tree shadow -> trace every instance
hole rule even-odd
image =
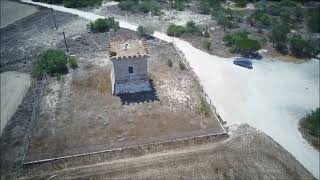
[[[154,81],[150,80],[151,91],[138,92],[134,93],[127,93],[119,94],[116,96],[120,97],[122,105],[128,104],[127,105],[135,103],[159,101],[159,98],[156,90],[154,89],[153,82]]]

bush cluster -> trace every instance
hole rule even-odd
[[[271,25],[272,21],[273,20],[271,16],[263,12],[263,11],[258,10],[256,11],[248,17],[248,20],[251,25],[256,26],[269,27]]]
[[[186,32],[185,27],[183,26],[172,24],[167,28],[167,35],[172,36],[179,37]]]
[[[248,38],[248,33],[244,31],[240,31],[235,33],[226,35],[224,36],[223,41],[227,44],[225,45],[231,47],[231,51],[239,53],[245,56],[250,54],[260,49],[261,47],[261,46],[260,42],[254,39]]]
[[[183,34],[199,35],[200,36],[208,37],[210,36],[208,30],[207,32],[206,28],[201,27],[198,25],[193,21],[188,21],[186,25],[187,26],[182,26],[173,24],[169,25],[169,27],[167,29],[167,35],[172,36],[179,37]]]
[[[173,8],[181,11],[185,9],[186,5],[189,1],[190,0],[169,0],[170,4],[171,7]]]
[[[218,8],[220,9],[212,10],[211,15],[212,13],[212,17],[216,17],[217,19],[218,25],[222,26],[225,31],[226,29],[227,28],[234,28],[238,27],[238,23],[236,22],[240,21],[240,19],[237,13],[233,10],[229,8]]]
[[[315,56],[319,53],[319,49],[317,49],[317,45],[315,45],[311,42],[304,39],[303,39],[301,35],[296,34],[292,36],[289,41],[290,52],[294,55],[298,57],[307,57],[309,58]]]
[[[49,49],[45,51],[39,56],[39,57],[37,61],[36,67],[34,71],[33,70],[33,75],[37,77],[41,76],[45,72],[52,76],[57,76],[60,74],[64,74],[68,73],[68,69],[67,64],[68,63],[66,55],[64,51],[63,50],[53,49]]]
[[[125,1],[120,1],[119,5],[118,3],[119,8],[123,10],[127,10],[133,12],[140,12],[147,13],[151,12],[156,15],[159,15],[160,13],[160,5],[157,1],[151,0],[144,0],[140,1],[134,0],[123,0]]]
[[[306,121],[307,123],[307,127],[311,135],[315,136],[320,137],[320,108],[316,108],[316,110],[311,112],[311,113],[307,115]]]
[[[137,31],[139,36],[142,37],[147,38],[151,35],[153,34],[153,30],[149,28],[147,28],[143,26],[138,26]]]
[[[308,14],[307,21],[308,27],[310,31],[316,33],[320,33],[320,6],[319,4],[316,8],[312,8],[308,9]]]
[[[215,11],[220,9],[221,7],[221,0],[199,0],[198,6],[200,11],[200,13],[205,14],[210,14],[211,11]]]
[[[76,57],[70,57],[69,56],[68,63],[72,69],[74,69],[78,68],[78,63]]]
[[[120,29],[119,22],[115,21],[113,17],[109,17],[107,18],[103,18],[105,19],[100,18],[94,21],[95,22],[90,22],[88,26],[89,26],[89,29],[93,32],[107,32],[111,29],[115,30],[113,31],[118,31]]]
[[[274,47],[279,51],[283,53],[286,53],[287,51],[287,45],[288,39],[287,35],[289,32],[289,28],[287,24],[285,23],[279,22],[275,22],[272,26],[270,34],[270,40],[273,44]]]

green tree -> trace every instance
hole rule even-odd
[[[119,22],[115,21],[113,17],[109,17],[107,18],[103,18],[105,19],[100,18],[94,21],[89,23],[89,29],[93,32],[107,32],[111,30],[109,29],[114,29],[112,30],[117,31],[120,29]]]
[[[320,137],[320,108],[315,108],[317,109],[313,111],[309,114],[308,114],[306,119],[307,123],[307,127],[311,135],[315,136]]]
[[[68,73],[67,63],[67,58],[64,51],[63,50],[53,49],[49,49],[45,51],[38,57],[38,58],[35,70],[34,69],[33,73],[35,76],[39,76],[46,72],[52,76],[54,76],[60,74],[64,74]]]
[[[271,32],[270,39],[273,44],[274,47],[278,50],[283,53],[286,52],[287,48],[287,40],[288,42],[287,34],[289,33],[289,29],[287,25],[288,24],[277,22],[272,26]]]
[[[186,25],[186,28],[185,29],[187,33],[194,34],[200,34],[201,32],[200,33],[200,28],[197,26],[195,22],[191,20],[192,21],[188,21]]]
[[[182,34],[186,32],[185,27],[173,24],[170,24],[168,28],[167,29],[167,35],[171,36],[175,36],[178,37],[182,35]]]
[[[315,8],[310,8],[308,11],[308,16],[307,21],[308,27],[311,32],[318,33],[320,32],[320,5],[319,5]]]
[[[296,56],[301,57],[313,57],[311,56],[315,55],[315,51],[316,51],[315,47],[313,47],[311,43],[302,38],[301,35],[295,34],[290,38],[289,45],[291,53]]]

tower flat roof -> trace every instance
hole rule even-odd
[[[109,57],[112,59],[118,59],[120,60],[125,58],[140,57],[145,56],[149,56],[149,51],[146,44],[145,40],[137,39],[133,39],[115,38],[111,40],[110,40],[108,45],[108,49]]]

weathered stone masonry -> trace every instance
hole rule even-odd
[[[130,93],[140,92],[145,91],[150,91],[151,89],[148,76],[148,70],[147,63],[149,56],[149,52],[145,41],[136,39],[114,39],[110,41],[108,46],[109,56],[113,66],[111,71],[112,91],[113,94]]]

